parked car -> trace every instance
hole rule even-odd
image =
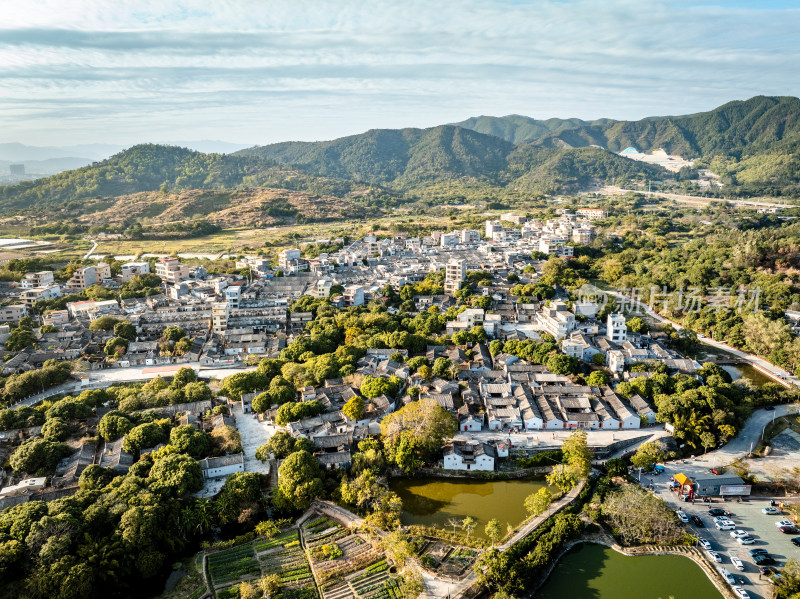
[[[680,521],[684,523],[688,523],[689,522],[689,518],[686,513],[680,510],[679,509],[676,513]]]
[[[713,517],[724,516],[727,514],[726,510],[725,510],[721,508],[713,508],[709,509],[708,514]]]
[[[720,522],[726,522],[731,520],[728,516],[716,516],[712,518],[715,523]]]
[[[775,523],[775,526],[779,528],[785,526],[793,527],[794,525],[795,524],[791,521],[787,520],[782,520]]]
[[[748,552],[751,556],[762,555],[768,555],[768,551],[766,549],[762,548],[756,548],[748,550]]]
[[[775,409],[773,405],[766,405],[764,408],[765,411],[771,411]]]
[[[731,561],[735,568],[740,571],[744,571],[745,569],[743,562],[736,556],[734,555],[730,555]]]
[[[740,537],[736,539],[737,542],[742,545],[747,545],[752,544],[755,542],[755,538],[754,538],[750,536],[743,536],[745,537]]]
[[[734,585],[736,582],[732,574],[726,569],[718,565],[717,570],[729,584]]]
[[[730,531],[730,536],[735,539],[743,537],[750,536],[748,532],[740,529],[738,529],[731,532]]]
[[[708,550],[711,550],[711,543],[707,540],[701,537],[700,536],[697,540],[698,544],[704,548]]]
[[[723,531],[728,531],[736,529],[736,524],[732,521],[723,521],[715,524],[717,529]]]
[[[770,555],[757,555],[753,557],[753,561],[757,566],[768,565],[774,565],[775,561]]]
[[[740,599],[750,599],[750,597],[746,590],[739,586],[735,586],[734,585],[733,590]]]
[[[716,562],[721,563],[722,563],[722,556],[718,553],[716,551],[710,550],[708,552],[711,558],[715,560]]]
[[[772,567],[764,565],[765,566],[758,566],[759,573],[763,575],[767,575],[768,576],[772,574],[777,573],[776,569]]]
[[[790,540],[792,544],[798,547],[800,547],[800,537],[795,537]]]
[[[782,513],[781,512],[778,508],[770,506],[762,509],[762,512],[767,515],[779,515]]]
[[[704,523],[703,522],[698,516],[694,515],[690,517],[695,526],[700,527],[704,527]]]
[[[779,527],[779,529],[782,533],[787,534],[796,534],[799,532],[796,526],[792,525],[794,526],[783,526]]]

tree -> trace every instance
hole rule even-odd
[[[115,475],[111,469],[94,464],[86,467],[81,474],[79,478],[79,485],[80,489],[85,490],[100,489],[112,481]]]
[[[560,489],[562,493],[566,493],[576,485],[578,479],[575,470],[564,464],[558,464],[552,468],[554,469],[546,477],[547,483]]]
[[[212,444],[219,452],[224,454],[233,453],[239,453],[242,451],[241,438],[237,429],[227,425],[223,425],[217,427],[211,431],[210,435]]]
[[[716,446],[716,439],[713,433],[707,431],[700,434],[700,442],[704,449],[705,454],[708,450],[708,449]]]
[[[136,327],[130,322],[126,320],[118,322],[114,325],[113,330],[115,336],[124,338],[128,340],[134,340],[136,337]]]
[[[183,393],[183,400],[190,403],[204,401],[210,401],[213,397],[213,393],[207,384],[201,381],[197,381],[189,383],[182,389]]]
[[[97,432],[101,436],[107,441],[115,441],[129,432],[134,426],[133,422],[122,412],[115,410],[105,414],[98,423]]]
[[[531,516],[537,516],[545,512],[552,501],[553,497],[551,491],[546,487],[541,487],[538,491],[527,496],[524,502],[526,510]]]
[[[142,449],[150,448],[160,443],[165,442],[167,438],[163,428],[155,422],[141,424],[131,429],[125,436],[122,446],[123,450],[129,453],[137,454]]]
[[[181,497],[191,492],[196,492],[203,488],[203,479],[199,461],[182,454],[170,454],[160,459],[156,460],[148,476],[149,487],[155,491],[159,491],[177,497]]]
[[[275,419],[276,425],[283,426],[291,422],[301,420],[315,416],[322,413],[325,408],[323,404],[315,399],[311,401],[285,403],[278,408]]]
[[[182,367],[175,373],[171,387],[178,389],[183,389],[187,384],[196,382],[198,379],[197,374],[193,368],[189,367]]]
[[[432,372],[431,368],[427,365],[423,365],[419,367],[417,373],[421,376],[423,380],[430,380],[431,376],[432,376]]]
[[[271,452],[277,459],[284,459],[294,450],[295,441],[294,437],[286,431],[278,430],[269,439],[267,443],[260,446],[257,451],[256,457],[265,462]],[[259,457],[259,452],[262,457]]]
[[[179,327],[175,326],[168,326],[163,331],[161,336],[162,340],[176,342],[183,338],[185,334],[184,330]]]
[[[46,421],[42,427],[41,432],[45,439],[52,441],[64,441],[69,436],[70,428],[61,418],[51,418]]]
[[[604,355],[600,352],[593,354],[591,359],[592,363],[598,366],[600,366],[604,365],[606,360]]]
[[[365,405],[363,399],[357,395],[348,400],[341,411],[352,420],[357,421],[363,418]]]
[[[89,326],[89,331],[110,331],[114,329],[117,324],[124,321],[113,316],[105,315],[107,316],[102,316],[92,321]]]
[[[368,398],[373,398],[383,394],[393,398],[398,392],[400,387],[400,380],[394,375],[388,378],[382,377],[374,377],[368,374],[361,383],[360,390],[361,394]]]
[[[788,323],[784,320],[771,320],[762,311],[749,315],[744,318],[742,331],[748,347],[755,351],[757,355],[768,354],[785,345],[792,337]]]
[[[381,422],[381,433],[387,457],[391,462],[398,463],[398,458],[413,470],[416,463],[428,460],[441,450],[445,439],[452,438],[458,427],[454,416],[442,408],[433,398],[426,398],[408,404],[386,416]]]
[[[187,454],[194,457],[203,457],[208,454],[210,447],[209,435],[190,424],[177,426],[170,431],[170,445],[174,446],[178,452]]]
[[[586,380],[587,384],[591,386],[604,386],[609,384],[609,376],[607,372],[602,370],[597,370],[590,373]]]
[[[646,332],[647,328],[647,324],[639,317],[634,317],[627,320],[626,325],[629,330],[635,333],[639,333]]]
[[[311,454],[305,451],[299,451],[291,454],[285,459],[279,468],[278,486],[273,497],[273,501],[278,509],[286,511],[300,511],[308,508],[312,500],[324,494],[323,476],[317,461]]]
[[[485,529],[485,534],[489,537],[492,542],[493,547],[502,534],[502,530],[500,522],[496,519],[492,519],[486,524]]]
[[[124,355],[127,351],[129,343],[127,339],[120,337],[114,337],[107,341],[104,347],[104,352],[111,357]]]
[[[450,374],[453,368],[453,362],[445,357],[438,357],[434,362],[432,370],[432,374],[435,376],[445,378],[451,378]]]
[[[563,461],[575,474],[578,479],[587,477],[591,470],[591,463],[592,453],[588,446],[587,435],[586,431],[574,431],[562,444]]]
[[[266,598],[276,597],[281,587],[281,580],[279,574],[270,574],[259,579],[257,584],[259,589]]]
[[[9,462],[14,471],[18,473],[24,472],[31,473],[43,472],[53,470],[61,459],[73,451],[68,446],[62,443],[39,438],[32,438],[21,443],[10,457]]]
[[[606,470],[609,476],[624,476],[628,470],[626,465],[623,459],[619,458],[611,458],[605,462]]]
[[[547,369],[556,374],[560,374],[565,375],[570,374],[574,374],[578,372],[578,362],[576,358],[563,354],[555,354],[547,358],[546,365]]]
[[[467,538],[469,538],[472,531],[478,525],[474,518],[467,516],[462,520],[461,525],[462,529],[466,532]]]
[[[631,464],[638,468],[646,470],[652,468],[655,463],[662,462],[666,459],[666,455],[660,442],[656,441],[648,441],[640,446],[631,458]]]

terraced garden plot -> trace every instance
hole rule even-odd
[[[275,547],[290,545],[295,544],[299,544],[299,534],[297,529],[290,529],[271,539],[258,539],[254,542],[255,552],[260,553]]]
[[[264,575],[275,574],[280,575],[281,583],[295,587],[314,585],[311,570],[304,551],[298,544],[289,547],[279,546],[258,554],[258,559],[261,565]]]
[[[208,569],[212,584],[215,588],[230,582],[257,577],[261,575],[261,569],[255,555],[252,544],[246,544],[221,551],[207,556]]]
[[[324,599],[399,599],[398,586],[397,580],[389,573],[389,566],[384,559],[371,564],[362,570],[347,577],[345,581],[328,586],[323,592]]]
[[[373,548],[372,544],[354,533],[336,541],[337,546],[342,550],[343,555],[337,559],[320,561],[314,561],[313,566],[317,576],[317,580],[321,583],[336,578],[340,578],[382,558],[382,553]]]

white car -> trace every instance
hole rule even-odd
[[[734,585],[733,590],[737,595],[741,599],[750,599],[750,597],[746,590],[739,586],[735,586]]]
[[[711,549],[711,543],[707,540],[701,537],[698,537],[697,541],[699,545],[706,549],[710,551]]]
[[[736,569],[740,571],[744,571],[745,569],[743,562],[736,556],[731,554],[730,558],[732,563]]]
[[[718,553],[716,551],[708,550],[710,557],[719,563],[722,563],[722,556]]]
[[[775,526],[779,528],[782,527],[795,527],[795,523],[791,521],[787,520],[783,520],[775,523]]]
[[[753,537],[749,536],[743,536],[745,537],[740,537],[736,539],[737,542],[742,545],[747,545],[752,544],[756,541]]]
[[[727,522],[731,520],[726,516],[717,516],[712,519],[716,523],[723,522]]]
[[[721,531],[728,531],[735,530],[736,524],[732,521],[722,521],[724,522],[719,522],[715,524],[716,528]]]
[[[767,515],[779,515],[782,513],[781,512],[778,508],[770,506],[762,509],[762,512]]]
[[[743,530],[739,529],[730,532],[730,536],[735,539],[738,538],[749,536],[749,533]]]
[[[689,523],[689,519],[688,515],[684,512],[679,510],[675,512],[681,522],[685,523]]]
[[[729,584],[734,585],[737,583],[731,573],[726,569],[718,565],[717,570]]]

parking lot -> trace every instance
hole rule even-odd
[[[776,562],[774,567],[781,568],[788,558],[800,559],[800,548],[794,546],[790,541],[795,535],[781,533],[774,523],[780,520],[792,519],[785,514],[778,516],[763,515],[762,508],[769,506],[769,498],[744,499],[740,504],[734,500],[723,501],[718,497],[712,502],[711,507],[722,508],[732,513],[730,518],[736,525],[736,530],[744,530],[756,539],[755,543],[750,545],[740,545],[730,535],[730,531],[717,530],[705,504],[698,501],[694,503],[679,501],[675,494],[669,491],[669,480],[671,476],[680,472],[679,463],[667,464],[665,473],[652,478],[654,491],[675,509],[684,511],[688,516],[697,515],[705,526],[701,528],[690,522],[686,526],[699,536],[706,539],[711,543],[712,549],[720,554],[723,560],[720,565],[730,571],[738,579],[741,575],[745,580],[743,587],[753,599],[767,599],[772,596],[770,583],[759,576],[759,571],[747,550],[761,548],[766,549]],[[744,562],[745,572],[740,572],[735,569],[729,555],[732,551]],[[642,484],[650,485],[651,477],[642,475]]]

